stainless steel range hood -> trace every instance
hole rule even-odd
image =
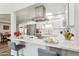
[[[44,5],[40,5],[40,6],[35,7],[35,18],[32,19],[35,21],[45,21],[46,20],[45,16],[46,12],[46,7],[45,9]]]

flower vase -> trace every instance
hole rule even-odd
[[[19,36],[15,37],[18,39],[19,39]]]

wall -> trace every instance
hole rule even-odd
[[[0,23],[0,33],[7,32],[11,33],[10,32],[10,27],[9,30],[3,30],[3,25],[7,25],[10,26],[10,24],[8,23]],[[1,40],[1,35],[0,37],[0,42]]]
[[[3,30],[3,25],[7,25],[10,26],[10,24],[6,23],[0,23],[0,33],[5,32],[10,32],[10,28],[9,30]]]
[[[79,3],[76,3],[75,6],[75,33],[76,39],[79,39]]]

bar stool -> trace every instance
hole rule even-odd
[[[23,48],[26,46],[21,44],[16,45],[16,43],[9,41],[8,42],[8,47],[11,49],[15,50],[17,52],[17,56],[19,56],[19,50],[21,50],[22,48],[22,54],[23,56]]]

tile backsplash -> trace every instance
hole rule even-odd
[[[55,21],[51,22],[47,22],[41,23],[42,22],[37,23],[37,28],[41,31],[42,35],[59,35],[60,33],[60,31],[64,31],[64,29],[62,21]]]

